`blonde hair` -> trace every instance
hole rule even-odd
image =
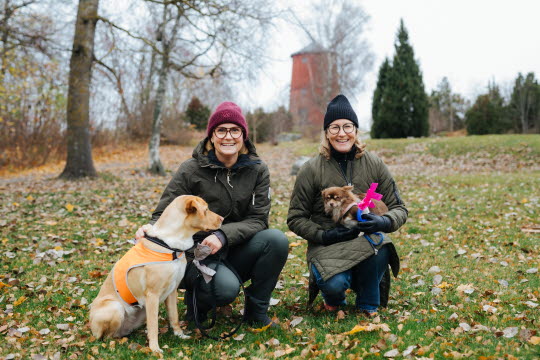
[[[208,154],[209,151],[214,149],[214,147],[210,137],[209,136],[208,140],[205,145],[205,154]],[[244,141],[242,145],[242,147],[239,152],[239,155],[242,155],[250,153],[246,146],[245,141]]]
[[[323,130],[321,134],[321,140],[319,148],[319,153],[325,157],[328,161],[331,157],[331,146],[329,141],[326,135],[326,130]],[[355,160],[363,156],[364,150],[367,144],[363,144],[358,136],[358,130],[356,130],[356,139],[354,145],[356,148]]]

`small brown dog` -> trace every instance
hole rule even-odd
[[[158,243],[151,241],[146,238],[139,242],[118,261],[107,277],[90,309],[90,325],[93,335],[98,339],[105,336],[124,337],[146,321],[150,349],[155,352],[162,352],[158,343],[158,318],[159,304],[165,302],[170,324],[176,336],[185,337],[180,327],[177,306],[177,288],[184,275],[187,263],[183,252],[179,253],[170,249],[185,251],[194,245],[192,237],[196,232],[218,229],[224,219],[208,209],[207,203],[200,197],[184,195],[178,197],[171,202],[154,225],[146,225],[146,234]],[[159,240],[167,245],[159,245]]]
[[[334,222],[339,223],[349,228],[353,227],[358,223],[357,218],[358,207],[357,204],[365,197],[365,193],[361,193],[357,195],[352,192],[354,186],[345,186],[341,187],[330,187],[322,191],[325,212],[329,215],[331,215]],[[365,213],[371,212],[377,215],[382,215],[389,211],[387,207],[381,200],[372,200],[375,205],[375,208],[368,208],[362,212]]]

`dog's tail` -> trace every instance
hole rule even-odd
[[[103,298],[98,303],[92,302],[90,310],[90,326],[93,336],[97,339],[109,336],[115,336],[122,325],[125,316],[123,306],[117,299],[111,298]]]

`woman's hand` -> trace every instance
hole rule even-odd
[[[363,222],[358,222],[357,227],[361,231],[370,234],[381,231],[387,233],[391,232],[392,226],[391,219],[386,216],[380,216],[372,213],[368,213],[362,215]]]
[[[359,236],[360,230],[355,227],[351,229],[345,227],[341,225],[337,226],[337,227],[330,229],[324,231],[322,237],[323,245],[331,245],[340,242],[351,240]]]
[[[213,255],[221,249],[223,245],[217,236],[213,234],[211,234],[202,241],[201,244],[210,247],[212,250],[211,254]]]
[[[135,238],[137,241],[137,242],[142,240],[145,236],[145,232],[146,234],[152,227],[152,225],[150,224],[146,224],[142,226],[136,231]]]

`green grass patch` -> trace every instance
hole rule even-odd
[[[406,351],[416,358],[538,358],[540,346],[534,342],[538,336],[540,281],[537,270],[540,266],[540,239],[538,234],[530,231],[540,218],[540,172],[533,160],[540,153],[538,136],[505,135],[480,137],[386,140],[368,140],[369,148],[384,155],[392,171],[403,153],[427,154],[437,160],[460,156],[471,163],[479,153],[491,158],[509,155],[508,167],[501,166],[495,173],[469,166],[467,171],[441,172],[430,164],[412,162],[395,177],[410,215],[407,225],[391,235],[400,255],[402,270],[398,278],[393,280],[389,307],[381,310],[375,325],[387,324],[389,330],[360,331],[347,335],[357,325],[368,326],[370,321],[355,312],[352,305],[346,306],[342,317],[322,311],[322,297],[317,298],[314,310],[307,310],[306,242],[287,231],[286,217],[294,179],[281,167],[271,168],[273,193],[270,225],[287,233],[291,244],[289,258],[272,297],[280,302],[270,308],[270,315],[279,319],[280,327],[259,334],[242,327],[239,338],[216,342],[195,336],[181,341],[169,331],[163,307],[160,314],[160,342],[166,358],[208,359],[253,358],[380,359],[395,349],[401,359]],[[87,326],[88,308],[113,264],[130,246],[127,242],[139,225],[146,223],[169,178],[118,175],[107,174],[92,181],[72,182],[36,179],[26,182],[2,184],[0,232],[0,358],[12,354],[17,360],[35,357],[97,359],[105,358],[138,359],[157,358],[148,352],[144,326],[125,339],[94,340]],[[280,157],[285,148],[298,155],[313,155],[318,144],[299,141],[284,144],[260,154],[263,158]],[[234,327],[230,319],[221,314],[217,331],[226,331]],[[233,305],[233,314],[238,314],[243,305],[239,301]],[[354,304],[355,293],[347,294],[348,304]],[[180,300],[179,311],[182,315],[186,308]],[[511,165],[516,162],[523,165],[520,169]]]

